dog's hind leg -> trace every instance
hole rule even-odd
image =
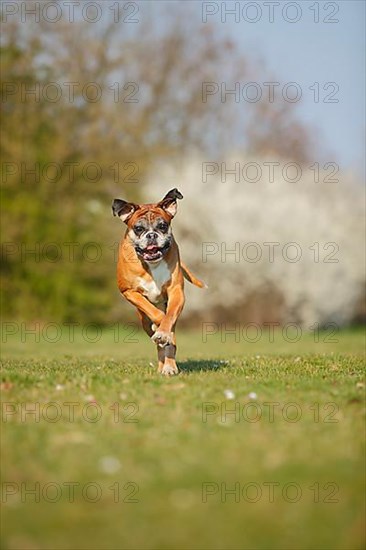
[[[152,325],[153,325],[151,321],[147,315],[139,310],[137,310],[137,313],[140,320],[143,328],[144,330],[150,338],[154,333],[154,331]],[[159,354],[159,347],[157,347],[158,351],[159,369],[159,373],[164,363],[165,355],[161,358]]]
[[[148,316],[144,313],[137,309],[137,313],[140,320],[143,328],[150,338],[154,333],[152,326],[152,323]]]
[[[165,348],[163,348],[158,345],[157,347],[158,361],[158,371],[161,375],[163,370],[165,361]]]

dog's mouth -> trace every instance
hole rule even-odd
[[[136,251],[137,253],[143,260],[148,261],[155,261],[161,259],[166,251],[167,251],[170,245],[170,243],[166,243],[163,247],[159,247],[155,245],[152,244],[143,249],[139,247],[136,247]]]

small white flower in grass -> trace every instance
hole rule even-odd
[[[64,385],[58,384],[57,384],[55,388],[57,391],[62,391],[64,389]]]
[[[231,427],[233,420],[229,420],[224,422],[224,419],[220,418],[217,418],[216,421],[217,424],[222,427]]]
[[[121,464],[119,460],[115,457],[111,456],[103,456],[99,461],[99,469],[104,473],[109,474],[113,474],[120,470],[121,466]]]
[[[250,392],[248,395],[249,399],[256,400],[258,396],[257,397],[257,393],[253,392]]]
[[[95,401],[95,397],[93,395],[89,394],[90,395],[87,395],[84,397],[85,401],[89,402],[93,402]]]
[[[224,390],[224,394],[225,398],[231,400],[235,398],[235,395],[233,391],[229,389],[225,389],[227,390]]]
[[[149,362],[150,367],[154,367],[154,364],[151,362]]]

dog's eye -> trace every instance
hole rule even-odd
[[[142,226],[135,226],[134,229],[135,234],[137,235],[141,235],[143,233],[144,229],[144,227]]]
[[[166,230],[167,232],[168,225],[166,223],[162,222],[160,222],[157,227],[159,231],[165,232]]]

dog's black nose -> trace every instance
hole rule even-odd
[[[151,241],[156,239],[157,238],[157,234],[153,232],[148,232],[146,235],[147,240]]]

